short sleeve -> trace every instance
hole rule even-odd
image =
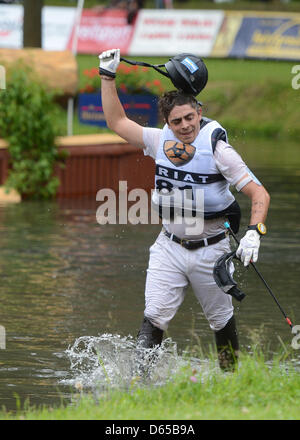
[[[145,147],[143,151],[144,151],[144,155],[152,157],[155,160],[159,145],[161,136],[162,135],[162,131],[163,130],[155,128],[145,127],[143,129],[143,140]]]
[[[241,157],[232,146],[221,140],[220,139],[217,143],[214,156],[215,156],[216,164],[219,170],[226,179],[230,184],[235,186],[239,192],[245,185],[251,181],[255,181],[257,184],[261,185],[254,175],[249,169]]]

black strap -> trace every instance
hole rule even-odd
[[[164,234],[173,241],[179,244],[185,248],[189,250],[193,250],[206,246],[217,243],[226,237],[226,232],[223,232],[217,235],[212,237],[208,237],[207,239],[195,240],[181,239],[173,234],[169,233],[168,231],[164,230]]]
[[[128,60],[122,57],[121,56],[120,60],[132,65],[136,65],[148,67],[152,67],[153,68],[160,73],[169,78],[170,78],[169,74],[166,72],[158,68],[166,66],[164,64],[158,65],[152,65],[152,64],[140,61],[138,61]]]
[[[216,128],[213,132],[211,136],[211,139],[213,154],[215,151],[217,143],[220,140],[224,140],[222,141],[227,142],[228,140],[226,134],[224,130],[220,128]]]

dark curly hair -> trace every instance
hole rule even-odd
[[[179,106],[188,104],[192,106],[194,109],[198,110],[201,104],[193,95],[187,94],[181,91],[175,90],[167,92],[162,95],[159,100],[158,107],[159,105],[159,111],[164,118],[168,123],[168,118],[170,113],[175,106]]]

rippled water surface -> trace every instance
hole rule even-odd
[[[32,405],[57,404],[63,399],[69,400],[76,387],[91,388],[107,384],[126,387],[132,378],[135,338],[142,320],[144,304],[144,286],[149,248],[160,230],[159,226],[135,225],[98,225],[96,221],[97,203],[93,201],[80,200],[39,203],[28,202],[20,204],[0,206],[1,247],[0,252],[0,324],[6,328],[6,349],[0,350],[0,405],[15,410],[17,395],[23,403],[27,398]],[[264,143],[260,145],[242,145],[242,153],[252,169],[270,192],[272,199],[268,220],[269,234],[263,239],[258,266],[294,324],[300,324],[299,266],[300,260],[300,173],[297,145],[289,145],[288,151],[278,151],[278,146]],[[241,345],[247,348],[255,335],[271,347],[277,347],[280,340],[290,347],[292,336],[290,330],[273,300],[253,271],[238,268],[236,277],[247,296],[242,303],[235,303]],[[214,344],[213,335],[192,292],[188,290],[184,303],[169,328],[159,359],[160,365],[153,374],[154,383],[163,383],[185,362],[182,353],[200,343],[204,347]],[[242,195],[237,195],[244,213],[242,231],[248,220],[249,203]],[[299,363],[299,351],[295,350],[295,361]],[[258,163],[258,150],[264,160]],[[201,362],[195,359],[195,365],[202,367]]]

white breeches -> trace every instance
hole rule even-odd
[[[147,271],[145,295],[145,316],[158,328],[165,331],[184,299],[186,289],[190,283],[196,297],[200,304],[212,330],[217,331],[224,327],[233,314],[232,297],[224,293],[216,284],[213,277],[213,268],[218,257],[230,251],[229,237],[215,244],[195,250],[187,250],[180,245],[172,241],[161,232],[156,241],[150,248],[150,257]]]

